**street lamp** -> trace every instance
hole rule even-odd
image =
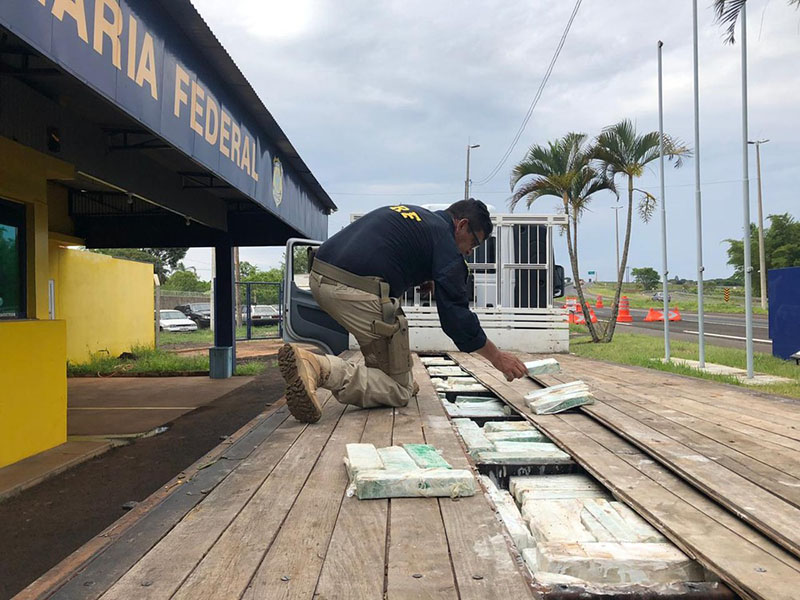
[[[620,269],[619,246],[619,234],[618,211],[623,208],[623,205],[616,205],[609,208],[615,211],[615,218],[616,232],[615,236],[616,244],[616,268],[617,278],[621,277],[620,276]]]
[[[763,226],[762,191],[760,156],[760,145],[769,142],[769,138],[755,141],[748,141],[748,144],[755,145],[756,149],[758,188],[758,225],[759,247],[760,273],[761,301],[761,309],[767,309],[766,296],[766,277],[765,252]]]
[[[466,150],[466,167],[465,190],[464,200],[469,199],[470,185],[470,153],[471,149],[479,148],[481,144],[475,144],[473,145],[468,143]]]

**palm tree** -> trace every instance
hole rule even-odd
[[[595,147],[594,155],[606,177],[613,180],[620,175],[627,178],[628,204],[625,236],[611,318],[605,331],[603,341],[610,342],[614,333],[623,280],[629,249],[632,222],[634,191],[642,194],[638,208],[641,219],[647,223],[653,215],[657,199],[651,194],[634,186],[634,180],[642,176],[647,165],[659,157],[659,134],[656,130],[639,136],[632,121],[626,119],[604,129],[597,139]],[[664,134],[664,154],[675,163],[676,169],[682,165],[682,157],[691,156],[691,150],[678,140]]]
[[[725,42],[734,44],[734,32],[736,23],[739,15],[747,0],[714,0],[714,9],[717,16],[717,21],[722,24],[728,26],[725,35]],[[794,5],[800,8],[800,0],[788,0],[789,5]]]
[[[568,223],[565,227],[570,261],[580,304],[593,341],[598,342],[600,338],[592,322],[580,282],[577,249],[578,221],[594,193],[603,190],[616,191],[611,180],[591,166],[593,150],[588,143],[588,135],[581,133],[570,133],[560,139],[549,142],[547,146],[535,145],[530,148],[525,157],[512,171],[510,185],[513,195],[510,201],[511,211],[523,197],[529,208],[536,199],[545,196],[554,196],[562,199],[564,212],[568,217]]]

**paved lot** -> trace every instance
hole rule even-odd
[[[254,377],[234,377],[227,379],[211,379],[206,376],[193,377],[120,377],[98,378],[69,378],[68,383],[68,436],[123,436],[146,433],[222,396],[227,393],[252,381]]]

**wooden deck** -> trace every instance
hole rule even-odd
[[[540,377],[545,386],[579,379],[589,384],[597,402],[577,412],[535,417],[525,406],[523,394],[539,387],[531,381],[508,383],[482,359],[460,353],[451,355],[459,364],[525,415],[614,493],[640,513],[689,555],[697,558],[745,598],[761,598],[765,600],[798,599],[800,590],[800,403],[748,390],[641,368],[623,366],[562,355],[555,356],[563,366],[560,375]]]
[[[355,410],[328,398],[320,423],[306,426],[289,417],[285,407],[280,408],[214,460],[155,501],[122,531],[104,533],[20,594],[19,598],[122,599],[317,598],[321,599],[442,598],[452,599],[533,598],[531,587],[488,500],[482,493],[464,499],[405,499],[360,501],[346,495],[347,477],[343,462],[346,443],[365,442],[380,446],[416,442],[434,444],[455,468],[469,468],[467,458],[419,360],[414,364],[421,390],[416,400],[403,409]]]

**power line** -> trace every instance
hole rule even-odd
[[[399,192],[364,193],[354,192],[329,192],[330,195],[335,196],[372,197],[417,197],[446,196],[461,197],[463,190],[454,190],[452,191],[419,193]],[[704,181],[703,186],[726,184],[742,183],[742,179],[731,179],[727,180]],[[510,195],[509,190],[482,190],[481,195]],[[677,188],[694,186],[694,183],[686,183],[684,184],[669,184],[664,187],[671,188]],[[642,189],[656,189],[657,186],[642,186]]]
[[[503,166],[515,147],[523,133],[541,96],[563,47],[572,24],[579,10],[582,0],[577,0],[574,8],[565,28],[554,54],[537,91],[519,128],[508,148],[498,163],[486,177],[474,184],[477,185],[484,185],[494,178],[495,176]]]

